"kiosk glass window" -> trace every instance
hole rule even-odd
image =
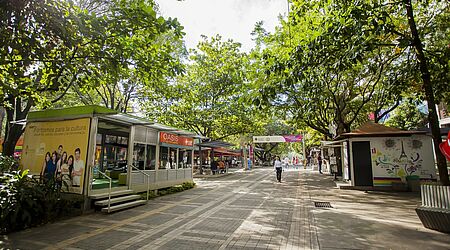
[[[168,158],[170,169],[176,169],[177,161],[177,149],[175,148],[169,148],[169,160]]]
[[[114,135],[105,135],[105,141],[103,155],[103,169],[112,170],[118,170],[126,172],[127,148],[127,144],[128,140],[126,137],[122,137]]]
[[[160,160],[159,158],[160,164],[160,169],[165,169],[170,168],[169,164],[168,163],[168,147],[160,146]]]
[[[128,138],[124,137],[118,137],[117,139],[117,143],[120,144],[124,145],[128,145]]]
[[[156,164],[156,146],[154,145],[147,145],[146,165],[146,169],[153,170],[155,170]]]
[[[116,143],[117,141],[117,136],[113,135],[106,135],[105,143]]]
[[[144,144],[134,144],[133,161],[134,166],[141,170],[144,170],[145,168],[145,150],[146,148]]]
[[[101,146],[102,145],[102,141],[103,135],[101,134],[97,134],[96,137],[96,144]]]
[[[183,149],[179,149],[178,164],[178,168],[190,168],[192,167],[191,163],[192,157],[192,150]]]

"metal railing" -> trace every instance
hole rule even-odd
[[[136,170],[140,173],[146,176],[147,178],[147,195],[146,199],[148,202],[149,196],[149,189],[150,179],[150,175],[139,169],[133,165],[131,165],[132,169]],[[131,186],[132,181],[129,182],[131,182],[130,184]]]
[[[100,171],[98,171],[98,172],[109,180],[109,184],[108,197],[108,213],[110,212],[111,200],[112,183],[112,178],[111,178],[104,173]]]

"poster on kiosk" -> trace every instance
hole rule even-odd
[[[31,175],[39,175],[41,180],[45,181],[54,180],[54,184],[64,192],[79,193],[83,193],[83,183],[85,174],[88,144],[90,121],[89,117],[81,119],[60,121],[28,122],[24,134],[24,141],[21,165],[23,169],[29,169]]]

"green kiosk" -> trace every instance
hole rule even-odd
[[[194,148],[194,139],[200,137],[194,133],[149,121],[132,115],[122,113],[103,107],[93,105],[31,112],[28,116],[24,136],[24,143],[21,164],[24,169],[29,169],[31,174],[42,177],[46,169],[55,170],[55,175],[61,184],[61,189],[65,192],[77,194],[84,198],[84,209],[90,209],[97,206],[107,213],[146,203],[137,192],[147,192],[180,184],[187,181],[192,181],[192,172]]]

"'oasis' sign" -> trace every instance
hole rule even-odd
[[[179,136],[175,134],[172,134],[164,132],[160,132],[160,142],[165,143],[192,147],[193,145],[193,139],[191,138]]]

